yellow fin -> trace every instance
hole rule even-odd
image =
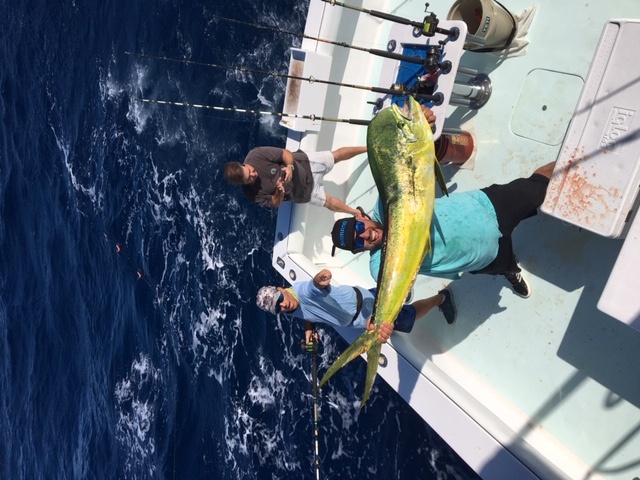
[[[319,385],[321,387],[341,368],[348,363],[362,354],[368,351],[372,344],[379,343],[377,330],[366,331],[347,348],[330,367],[323,377]]]

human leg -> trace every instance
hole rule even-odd
[[[555,161],[538,168],[534,173],[540,175],[544,176],[548,179],[550,179],[553,173],[553,171],[556,163]]]
[[[424,299],[417,300],[411,304],[415,308],[416,312],[416,318],[420,318],[424,316],[433,308],[439,306],[445,299],[445,297],[439,293],[428,298]]]
[[[494,185],[482,190],[489,198],[495,209],[500,231],[504,235],[499,241],[498,254],[492,263],[480,271],[471,273],[499,274],[505,277],[516,294],[524,298],[530,297],[532,291],[530,285],[524,277],[514,255],[511,237],[512,232],[521,221],[535,215],[538,208],[544,200],[549,180],[553,172],[554,163],[550,163],[537,169],[531,177],[517,179],[505,185]]]
[[[415,320],[424,316],[434,307],[438,307],[445,317],[448,324],[454,324],[456,317],[456,311],[452,293],[449,289],[445,288],[437,294],[425,299],[417,300],[410,305],[404,305],[395,323],[395,330],[403,332],[410,332],[413,327]]]
[[[336,163],[341,161],[350,159],[357,155],[367,152],[367,146],[351,146],[349,147],[342,147],[335,150],[331,152]]]
[[[523,298],[529,298],[532,291],[530,285],[524,277],[513,252],[511,237],[503,237],[499,239],[499,249],[496,258],[486,267],[478,271],[469,272],[475,274],[502,275],[509,282],[514,293]]]
[[[335,162],[331,152],[324,151],[322,152],[314,152],[307,154],[311,168],[313,180],[313,187],[310,199],[308,203],[317,206],[325,207],[334,212],[345,213],[355,216],[359,214],[359,210],[350,207],[341,200],[331,196],[325,192],[323,181],[324,175],[331,171]]]
[[[504,237],[509,237],[517,225],[523,220],[537,214],[537,210],[544,200],[549,180],[545,175],[537,172],[528,178],[520,178],[506,184],[495,184],[481,190],[486,194],[494,207],[500,230]],[[549,165],[545,165],[542,169],[546,172]]]

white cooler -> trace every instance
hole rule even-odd
[[[640,175],[640,20],[619,19],[609,21],[604,28],[577,106],[559,155],[542,210],[550,215],[603,236],[615,238],[627,236],[598,304],[598,309],[640,331],[640,215],[636,215]]]
[[[585,229],[607,237],[621,237],[626,233],[636,205],[640,181],[640,20],[618,19],[609,21],[604,28],[577,106],[559,155],[542,210],[548,214]]]

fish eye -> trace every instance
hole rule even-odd
[[[397,124],[397,128],[399,129],[403,129],[405,125],[406,124],[402,121],[399,121]]]

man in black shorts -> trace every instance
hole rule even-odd
[[[459,193],[436,199],[432,224],[430,229],[432,254],[426,256],[419,270],[419,274],[455,279],[463,272],[503,275],[509,282],[517,295],[527,298],[531,295],[530,285],[522,276],[513,251],[511,235],[519,222],[536,214],[545,197],[549,180],[553,172],[554,162],[537,169],[531,177],[517,179],[505,185],[492,185],[484,189]],[[359,213],[353,218],[340,219],[335,223],[332,233],[333,246],[356,253],[365,250],[370,251],[370,271],[373,278],[377,280],[381,261],[381,249],[384,239],[384,208],[378,200],[371,217]]]

